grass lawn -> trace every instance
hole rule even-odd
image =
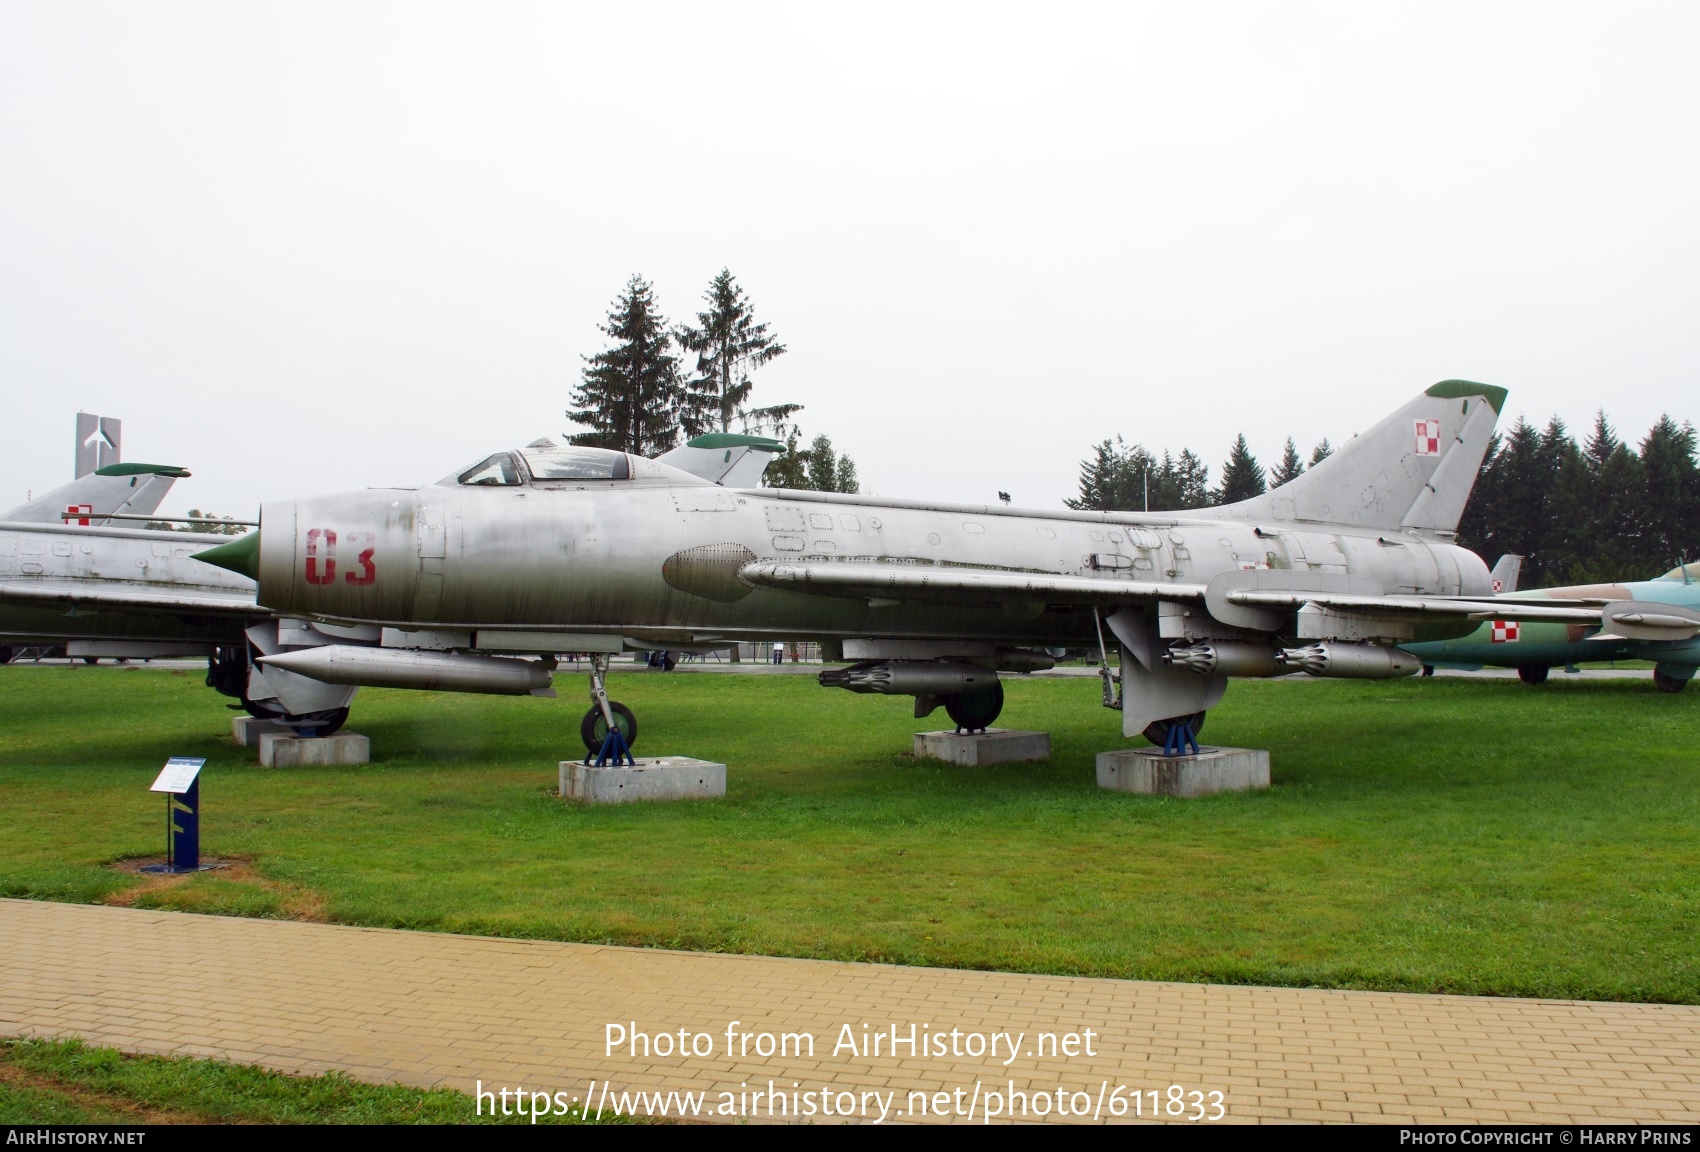
[[[1205,729],[1212,742],[1271,749],[1275,788],[1261,793],[1178,801],[1101,792],[1094,786],[1093,753],[1125,744],[1092,679],[1011,680],[1002,724],[1052,732],[1050,763],[970,770],[911,760],[909,701],[822,690],[808,677],[628,672],[620,666],[611,685],[640,718],[640,754],[686,753],[730,764],[724,801],[586,809],[552,799],[556,761],[575,752],[585,677],[559,676],[559,701],[364,690],[351,727],[371,736],[376,763],[361,768],[269,771],[228,741],[228,713],[196,672],[96,667],[0,669],[0,895],[448,931],[930,965],[1143,978],[1700,1003],[1700,690],[1666,697],[1643,679],[1524,686],[1513,680],[1235,683]],[[162,851],[163,802],[146,788],[168,755],[203,756],[203,850],[242,866],[161,883],[111,865]]]
[[[489,1102],[480,1118],[472,1096],[446,1089],[421,1090],[391,1085],[369,1085],[339,1074],[311,1077],[287,1076],[253,1067],[208,1060],[125,1056],[112,1049],[87,1047],[78,1041],[0,1040],[0,1125],[264,1123],[407,1124],[529,1123],[529,1118],[491,1116]],[[541,1123],[585,1123],[576,1107],[564,1114],[538,1118]],[[628,1119],[592,1112],[590,1122],[621,1123]]]

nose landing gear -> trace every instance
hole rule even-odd
[[[636,765],[631,750],[637,734],[637,721],[631,710],[623,704],[609,699],[604,685],[610,659],[609,654],[591,654],[590,659],[590,694],[592,705],[581,721],[580,733],[587,750],[585,762],[603,766],[609,763]]]

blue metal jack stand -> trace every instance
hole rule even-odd
[[[612,759],[613,766],[636,766],[635,760],[623,735],[617,727],[611,727],[594,762],[595,767],[606,767]],[[587,753],[584,763],[588,766],[592,764],[591,756]]]
[[[1196,755],[1200,753],[1191,719],[1171,724],[1165,738],[1163,754],[1168,758],[1187,754],[1190,747],[1190,754]]]

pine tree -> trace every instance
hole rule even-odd
[[[1488,559],[1507,552],[1524,556],[1521,582],[1528,587],[1550,586],[1557,583],[1566,558],[1553,513],[1552,493],[1566,455],[1576,450],[1561,422],[1555,416],[1544,433],[1520,416],[1507,437],[1490,447],[1491,455],[1484,464],[1460,529],[1460,539]]]
[[[1172,483],[1175,497],[1168,507],[1177,510],[1183,510],[1206,507],[1213,501],[1209,486],[1209,469],[1200,458],[1188,450],[1183,450],[1179,458],[1171,465],[1166,451],[1163,471],[1166,479]],[[1153,509],[1157,507],[1154,500]]]
[[[786,451],[771,460],[762,476],[762,484],[767,487],[785,489],[809,489],[807,452],[799,448],[800,430],[793,424],[786,437]]]
[[[1458,526],[1458,542],[1492,561],[1505,550],[1498,548],[1495,527],[1499,522],[1500,498],[1498,460],[1503,447],[1503,437],[1496,432],[1491,436]]]
[[[615,449],[650,457],[673,447],[678,438],[680,411],[685,405],[677,358],[670,353],[671,339],[666,319],[657,311],[651,284],[634,274],[598,329],[617,342],[586,360],[581,385],[573,390],[567,419],[592,430],[571,436],[572,444]]]
[[[1239,434],[1222,472],[1222,486],[1215,495],[1215,502],[1222,504],[1231,504],[1263,494],[1267,489],[1265,473],[1250,452],[1244,436]]]
[[[1574,518],[1569,524],[1569,534],[1575,538],[1570,551],[1577,561],[1562,581],[1567,584],[1623,580],[1652,574],[1637,569],[1641,526],[1636,514],[1642,482],[1639,457],[1617,437],[1601,409],[1597,412],[1594,427],[1579,455],[1588,476],[1580,511],[1572,510],[1568,499],[1565,508]]]
[[[1547,453],[1546,465],[1551,477],[1544,510],[1543,539],[1545,550],[1543,559],[1548,585],[1577,583],[1597,544],[1588,531],[1592,519],[1590,509],[1593,496],[1592,478],[1584,455],[1555,416],[1543,437],[1543,450]]]
[[[1119,437],[1093,445],[1093,457],[1080,463],[1080,494],[1063,502],[1071,509],[1101,511],[1168,511],[1202,507],[1209,503],[1208,470],[1191,451],[1184,451],[1178,461],[1166,451],[1161,465],[1141,444],[1130,447]]]
[[[836,472],[836,486],[835,491],[845,494],[859,494],[859,483],[856,466],[851,458],[847,454],[839,457]]]
[[[855,463],[846,455],[838,455],[827,435],[817,435],[808,449],[798,449],[800,433],[794,426],[787,441],[787,451],[770,463],[764,476],[764,482],[767,487],[810,490],[853,494],[860,491]]]
[[[1332,455],[1333,450],[1329,441],[1326,437],[1314,447],[1310,456],[1309,465],[1313,468],[1323,460]]]
[[[1142,446],[1127,447],[1119,435],[1114,441],[1106,440],[1093,447],[1093,458],[1081,462],[1080,496],[1064,500],[1065,505],[1074,509],[1104,511],[1139,511],[1146,507],[1148,485],[1156,485],[1161,497],[1161,479],[1152,475],[1156,461]]]
[[[816,436],[807,454],[806,470],[809,488],[816,491],[837,492],[838,460],[829,438],[824,434]]]
[[[1285,443],[1282,459],[1271,471],[1269,477],[1269,487],[1279,487],[1298,477],[1304,470],[1304,465],[1297,452],[1294,440],[1290,436]]]
[[[1695,462],[1696,434],[1691,424],[1678,425],[1666,414],[1657,421],[1640,446],[1642,482],[1639,503],[1640,538],[1639,543],[1640,579],[1669,570],[1683,558],[1693,560],[1700,551],[1700,471]]]
[[[1121,510],[1121,506],[1115,503],[1122,464],[1122,455],[1118,448],[1121,442],[1118,436],[1115,442],[1107,439],[1093,446],[1091,458],[1080,462],[1079,496],[1075,498],[1065,498],[1064,503],[1070,509],[1100,511]]]
[[[789,419],[801,405],[780,405],[752,410],[745,408],[753,387],[749,374],[787,351],[768,331],[768,324],[754,322],[753,305],[725,267],[711,282],[704,296],[709,310],[697,313],[699,327],[680,326],[675,336],[684,350],[697,353],[696,377],[689,382],[681,420],[687,437],[714,429],[729,431],[734,417],[742,417],[746,425],[765,426]]]

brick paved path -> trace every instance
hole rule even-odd
[[[296,1073],[340,1069],[365,1079],[473,1090],[474,1081],[583,1095],[592,1080],[619,1090],[684,1089],[739,1093],[777,1083],[781,1091],[892,1092],[891,1119],[907,1111],[910,1091],[964,1093],[949,1104],[982,1119],[990,1091],[1044,1092],[1054,1113],[1059,1086],[1071,1110],[1087,1110],[1117,1085],[1167,1098],[1168,1085],[1223,1093],[1229,1120],[1700,1121],[1700,1007],[1192,985],[957,971],[505,940],[0,899],[0,1035],[76,1036],[129,1051],[217,1056]],[[928,1026],[936,1032],[1025,1032],[1028,1051],[1039,1033],[1093,1032],[1094,1056],[995,1058],[832,1054],[846,1022],[859,1042],[863,1024]],[[715,1055],[701,1059],[605,1054],[605,1026],[618,1021],[652,1033],[706,1033]],[[812,1033],[815,1056],[727,1057],[725,1032],[733,1019],[741,1032]]]

